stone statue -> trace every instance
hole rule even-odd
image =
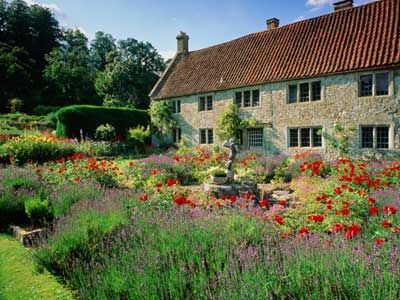
[[[230,153],[229,156],[228,161],[225,166],[226,166],[226,170],[228,179],[229,181],[233,181],[234,177],[233,164],[236,159],[237,154],[239,151],[238,145],[235,138],[231,138],[229,141],[225,141],[223,145],[225,147],[230,149]]]

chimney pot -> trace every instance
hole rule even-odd
[[[266,21],[267,25],[267,30],[274,29],[274,28],[278,28],[279,26],[279,19],[275,18],[271,18]]]
[[[177,39],[177,53],[181,53],[185,54],[189,52],[189,37],[184,31],[183,33],[181,30],[176,39]]]
[[[344,0],[337,2],[333,4],[334,12],[339,11],[351,8],[353,8],[353,0]]]

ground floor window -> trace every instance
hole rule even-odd
[[[288,147],[322,147],[322,127],[307,127],[303,128],[288,128]]]
[[[173,131],[173,143],[179,143],[181,141],[182,137],[182,133],[181,128],[174,128]]]
[[[247,130],[248,140],[248,146],[251,147],[256,147],[258,148],[263,147],[264,137],[263,128],[255,128],[253,129],[249,129]]]
[[[384,149],[388,149],[389,147],[389,126],[361,126],[361,132],[360,136],[361,140],[361,148],[369,148]]]
[[[199,143],[202,144],[213,144],[214,142],[214,140],[213,129],[200,129],[199,132]]]

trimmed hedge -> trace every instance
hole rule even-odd
[[[57,121],[56,132],[58,137],[79,137],[81,128],[85,136],[93,137],[97,127],[103,124],[111,124],[116,130],[117,135],[125,136],[129,128],[135,127],[141,125],[147,126],[150,122],[150,117],[147,111],[134,109],[106,107],[87,105],[73,105],[60,109],[56,114]]]

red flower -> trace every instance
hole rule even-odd
[[[310,220],[316,222],[322,222],[324,219],[325,218],[321,215],[310,215],[312,216],[308,216],[308,220]]]
[[[146,194],[142,194],[141,196],[140,194],[139,200],[143,202],[147,201],[148,199],[148,195]]]
[[[175,198],[174,201],[176,204],[180,206],[183,205],[187,204],[188,202],[187,198],[185,196],[182,196]]]
[[[370,197],[369,199],[368,197],[368,202],[370,205],[374,205],[376,201],[375,199]]]
[[[381,227],[387,228],[391,227],[392,224],[387,220],[383,220],[381,224],[383,226]]]
[[[236,195],[234,195],[230,197],[230,201],[232,202],[236,202],[238,198]]]
[[[374,243],[375,245],[379,245],[383,244],[386,240],[383,238],[379,238],[375,240]]]
[[[336,224],[332,227],[331,231],[332,233],[336,233],[342,231],[345,227],[345,225],[343,224],[337,223],[339,224]]]
[[[177,180],[175,179],[167,179],[167,183],[166,181],[168,187],[171,187],[177,184]]]
[[[224,195],[222,195],[221,198],[221,200],[226,201],[228,198],[228,196]]]
[[[331,203],[327,203],[326,205],[326,209],[331,210],[333,209],[333,205]]]
[[[369,209],[370,215],[378,215],[379,211],[380,210],[376,207],[372,207]]]
[[[307,227],[302,227],[299,231],[298,233],[301,235],[304,235],[309,234],[309,231]]]
[[[292,236],[291,235],[290,233],[282,233],[281,236],[282,239],[286,239]]]
[[[354,224],[350,226],[347,230],[345,234],[345,238],[348,239],[355,237],[361,230],[361,228],[357,225]]]
[[[80,183],[81,180],[80,177],[76,177],[74,180],[76,183]]]
[[[328,196],[326,194],[322,194],[322,195],[316,197],[316,201],[322,201],[326,200]]]
[[[341,195],[342,193],[342,189],[339,187],[338,187],[334,189],[334,193],[338,195]]]
[[[265,208],[266,208],[270,205],[269,204],[268,200],[262,199],[264,200],[259,201],[259,203],[260,207]]]
[[[277,215],[274,217],[275,222],[280,225],[283,225],[284,223],[284,221],[282,217],[283,216]]]
[[[152,169],[151,171],[151,175],[153,175],[153,176],[158,174],[158,170],[156,169]]]
[[[336,212],[336,215],[340,215],[347,216],[350,214],[350,210],[348,208],[344,208],[340,211]]]
[[[246,193],[244,197],[245,200],[247,201],[251,201],[253,197],[254,196],[250,193]]]
[[[385,206],[384,209],[385,214],[389,215],[396,214],[397,210],[395,207],[387,206]]]
[[[36,171],[38,173],[42,172],[44,170],[40,168],[37,168]]]
[[[282,206],[286,206],[286,201],[284,200],[280,200],[279,199],[278,204]]]

